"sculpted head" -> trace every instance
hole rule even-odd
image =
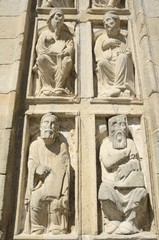
[[[44,140],[50,140],[50,142],[54,141],[58,135],[59,133],[59,127],[58,118],[52,113],[48,113],[46,114],[41,118],[40,127],[41,138]]]
[[[120,29],[120,20],[118,15],[117,12],[113,11],[107,11],[103,18],[104,29],[105,28],[108,34],[109,34],[113,33],[117,35],[118,33],[119,35]]]
[[[109,119],[108,123],[109,127],[109,137],[112,142],[113,146],[113,148],[118,149],[123,149],[127,146],[128,128],[127,119],[126,115],[117,115],[119,116],[115,116]]]
[[[57,8],[53,8],[50,12],[49,17],[47,21],[48,28],[52,31],[55,31],[56,29],[60,30],[63,25],[64,21],[64,14],[62,10]]]

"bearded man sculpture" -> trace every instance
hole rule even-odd
[[[128,131],[127,120],[125,115],[119,115],[109,119],[109,136],[103,142],[100,149],[100,157],[102,176],[102,182],[100,186],[98,195],[104,215],[105,219],[105,232],[109,234],[115,233],[118,234],[130,234],[139,233],[144,216],[147,209],[146,205],[147,203],[147,192],[145,188],[143,173],[142,173],[140,165],[138,152],[135,145],[134,141],[128,137]]]
[[[67,85],[73,65],[74,44],[72,36],[68,28],[64,23],[64,16],[63,12],[59,9],[56,8],[51,10],[48,20],[47,19],[48,30],[45,30],[41,33],[37,42],[36,49],[37,56],[36,63],[34,67],[34,71],[36,71],[38,75],[37,85],[36,90],[36,95],[44,95],[44,96],[68,94]]]
[[[67,233],[68,217],[69,186],[69,156],[67,146],[65,142],[61,138],[59,133],[59,129],[58,118],[54,115],[52,113],[48,113],[42,117],[40,127],[40,131],[41,133],[38,139],[31,143],[29,152],[28,169],[28,178],[26,194],[25,198],[26,216],[25,226],[24,233],[37,235],[44,234],[62,234]]]

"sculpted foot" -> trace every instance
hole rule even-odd
[[[117,221],[110,221],[105,227],[105,233],[111,234],[112,233],[117,229],[121,222]]]
[[[115,232],[116,234],[121,235],[128,235],[138,233],[139,231],[133,223],[134,222],[130,222],[124,221],[124,223],[123,221]]]

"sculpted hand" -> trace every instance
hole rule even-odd
[[[62,204],[64,208],[68,208],[68,196],[64,196],[62,200]]]
[[[39,165],[36,170],[36,172],[38,175],[46,177],[50,172],[52,170],[48,167]]]
[[[62,57],[69,56],[69,54],[67,50],[68,49],[64,49],[62,52],[62,54],[60,55],[64,56]]]
[[[132,170],[129,165],[124,164],[126,165],[122,164],[124,165],[119,166],[116,177],[118,178],[116,179],[117,181],[123,179],[123,180],[127,178],[127,177],[130,173]]]
[[[109,38],[109,40],[104,41],[102,46],[103,48],[103,50],[105,50],[111,47],[116,48],[114,47],[119,47],[121,43],[118,39]]]

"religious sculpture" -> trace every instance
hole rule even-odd
[[[120,5],[121,0],[95,0],[94,5],[98,7],[103,7],[112,8],[119,7],[119,3]]]
[[[98,94],[102,96],[111,97],[125,96],[127,97],[135,95],[134,90],[134,82],[133,63],[131,57],[131,53],[128,47],[126,36],[123,35],[120,31],[120,21],[119,17],[115,11],[110,11],[105,14],[103,19],[104,25],[106,32],[105,32],[97,38],[94,51],[95,53],[95,58],[97,65],[96,71],[97,75],[98,85]]]
[[[124,235],[138,233],[142,227],[143,221],[147,208],[147,191],[145,187],[143,174],[140,166],[139,157],[134,141],[128,137],[128,130],[127,119],[125,115],[119,115],[109,119],[109,137],[106,137],[103,142],[100,149],[100,156],[99,156],[101,164],[102,182],[99,189],[98,196],[101,203],[101,207],[104,214],[105,220],[105,232],[109,234],[115,233],[116,234],[122,234]]]
[[[67,233],[68,217],[68,213],[69,207],[68,203],[69,199],[69,156],[67,146],[59,132],[59,128],[58,119],[55,115],[51,113],[47,113],[42,117],[40,125],[40,136],[35,141],[31,143],[29,152],[28,169],[28,179],[25,200],[26,216],[24,233],[37,235],[44,234],[63,234]]]
[[[42,5],[42,7],[57,7],[61,8],[62,6],[62,8],[66,7],[70,8],[74,7],[74,0],[43,0]]]
[[[36,63],[33,69],[35,73],[37,73],[36,87],[36,91],[35,96],[46,96],[57,95],[70,94],[68,87],[70,80],[71,76],[71,71],[73,67],[74,44],[73,39],[68,27],[64,23],[64,13],[59,9],[55,8],[50,11],[49,17],[47,21],[48,30],[44,30],[41,34],[37,42],[36,49],[37,56]]]

